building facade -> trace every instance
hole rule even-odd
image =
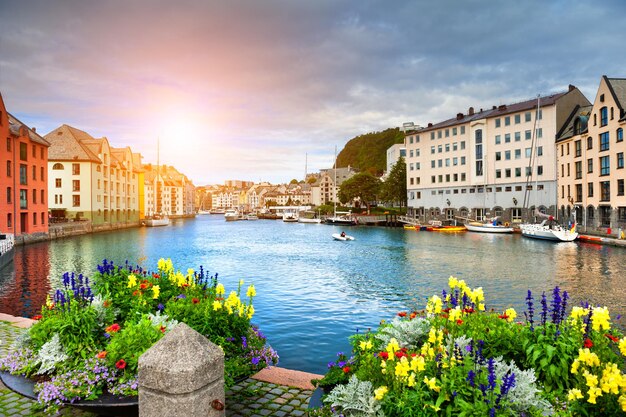
[[[626,200],[624,184],[626,177],[624,166],[624,156],[626,149],[624,134],[626,127],[626,79],[602,76],[593,105],[578,107],[574,109],[566,125],[558,135],[557,146],[558,204],[561,216],[575,215],[578,230],[621,235],[621,231],[626,230]]]
[[[13,233],[16,237],[48,232],[48,207],[47,184],[48,175],[47,171],[49,143],[36,132],[35,128],[30,128],[19,120],[7,112],[1,94],[0,97],[0,158],[3,168],[0,172],[0,189],[2,193],[0,199],[0,233]]]
[[[504,221],[516,223],[529,220],[531,214],[536,208],[544,212],[555,214],[557,205],[557,182],[555,162],[555,140],[557,132],[564,124],[575,107],[589,104],[583,94],[573,85],[568,91],[508,105],[494,106],[490,109],[476,112],[470,107],[467,114],[460,113],[454,118],[406,133],[408,214],[426,222],[433,220],[453,221],[459,218],[481,219],[499,217]]]

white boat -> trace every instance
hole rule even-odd
[[[303,211],[299,213],[298,220],[299,223],[319,224],[323,221],[318,217],[320,216],[315,217],[315,212],[311,211]]]
[[[285,210],[283,213],[282,218],[284,222],[298,222],[298,217],[299,217],[297,212],[292,210]]]
[[[489,233],[513,233],[513,228],[506,225],[498,225],[495,219],[491,222],[481,222],[473,221],[465,223],[465,227],[466,227],[468,231],[476,232]]]
[[[168,217],[167,216],[155,215],[154,215],[146,217],[143,221],[143,224],[148,227],[154,227],[165,226],[169,225],[170,222]]]
[[[252,213],[245,216],[246,221],[247,220],[258,220],[258,216],[255,214]]]
[[[200,215],[207,215],[212,213],[208,210],[198,210],[197,214]]]
[[[240,216],[238,210],[234,209],[226,209],[224,215],[226,221],[235,221],[240,220]]]
[[[546,240],[558,242],[570,242],[578,238],[578,234],[575,230],[577,225],[575,225],[570,229],[565,228],[549,219],[545,219],[539,224],[524,224],[520,225],[521,232],[523,236],[530,238]]]
[[[354,237],[349,235],[344,234],[344,235],[337,233],[333,234],[332,235],[333,239],[340,241],[350,241],[354,240]]]
[[[335,211],[333,216],[326,218],[325,222],[328,224],[339,225],[355,225],[357,224],[355,219],[351,217],[351,212],[339,212]]]

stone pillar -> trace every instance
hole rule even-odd
[[[225,417],[224,364],[224,354],[220,347],[214,344],[184,323],[180,323],[149,349],[139,358],[138,367],[139,395],[139,417],[194,417],[198,416],[209,417]]]

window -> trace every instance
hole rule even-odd
[[[623,140],[623,130],[622,128],[618,128],[616,132],[616,137],[617,137],[616,141],[618,142],[622,142]]]
[[[461,181],[465,181],[466,179],[466,175],[465,173],[461,173]]]
[[[620,196],[624,196],[624,179],[618,179],[617,182],[617,195]]]
[[[497,178],[501,178],[501,170],[496,170],[495,173],[495,177]]]
[[[516,169],[515,167],[515,177],[521,177],[521,168],[517,167]]]
[[[537,136],[535,137],[539,138],[537,139],[542,138],[542,128],[538,128],[537,131]]]
[[[511,158],[511,152],[512,151],[508,150],[506,151],[505,152],[505,160],[510,160]]]
[[[495,138],[495,143],[496,145],[501,143],[501,137],[500,135],[496,135]]]
[[[460,149],[463,150],[465,149],[465,141],[461,141],[460,144]]]
[[[6,192],[6,197],[7,203],[11,203],[12,201],[12,189],[11,187],[7,187]]]
[[[80,191],[80,180],[73,180],[72,182],[73,187],[73,191],[75,192]],[[412,168],[412,163],[411,166]]]
[[[483,174],[483,162],[481,159],[480,161],[476,161],[476,175],[478,176],[482,176]]]
[[[600,110],[600,126],[606,126],[608,122],[608,116],[607,107],[602,107]]]
[[[626,207],[619,207],[618,210],[618,221],[621,222],[626,222]]]
[[[457,151],[458,147],[458,146],[457,142],[454,142],[453,145],[453,151]]]
[[[621,153],[617,153],[617,169],[623,169],[624,167],[624,156],[623,152],[619,152]]]
[[[63,164],[59,163],[55,163],[52,168],[54,170],[64,170],[64,168]]]
[[[445,147],[445,152],[449,152],[450,150],[450,144],[446,144]]]
[[[45,204],[45,190],[42,189],[40,192],[41,193],[40,200],[42,204]]]
[[[521,140],[521,133],[519,132],[515,132],[514,135],[515,141],[517,142]]]
[[[525,176],[528,177],[532,175],[532,168],[530,167],[525,167]]]
[[[605,132],[600,134],[600,151],[604,151],[609,150],[609,133],[607,132]]]
[[[515,149],[515,159],[520,159],[521,157],[521,149]]]
[[[438,131],[437,134],[437,138],[440,139],[442,138],[442,131]]]
[[[576,184],[576,190],[575,201],[578,202],[582,202],[582,184]]]
[[[511,176],[511,171],[512,173],[511,169],[505,169],[505,176],[506,178],[510,178]]]
[[[604,182],[600,182],[600,190],[601,194],[600,199],[602,201],[610,201],[610,182],[608,181],[602,181]]]
[[[510,116],[506,116],[505,119],[505,126],[509,126],[511,123],[511,121]]]
[[[32,167],[32,178],[35,182],[36,178],[36,167],[34,164]]]
[[[450,133],[449,129],[446,129],[445,132],[445,137],[449,137],[450,135]]]
[[[23,209],[27,209],[28,207],[28,203],[27,199],[28,197],[27,190],[22,190],[24,189],[20,190],[20,208]]]
[[[530,122],[531,120],[531,112],[526,112],[525,115],[525,122]]]
[[[442,145],[438,145],[437,150],[438,153],[442,153],[443,148]]]
[[[36,147],[34,144],[32,147],[32,156],[34,160],[36,157]]]
[[[501,159],[501,152],[496,152],[495,155],[495,159],[496,161],[500,161]]]
[[[543,154],[543,148],[544,147],[540,146],[538,147],[537,148],[537,156],[542,156]]]
[[[457,135],[457,129],[455,126],[452,130],[452,135],[455,136]]]
[[[11,144],[11,138],[7,138],[6,143],[7,151],[10,152],[11,152],[12,147]]]
[[[435,146],[431,146],[431,154],[433,154],[437,151],[436,150]]]
[[[32,198],[33,204],[36,204],[37,202],[37,194],[35,189],[33,189],[32,192]]]
[[[495,127],[497,128],[501,127],[501,120],[502,119],[498,118],[496,119],[495,120]]]
[[[62,186],[62,180],[61,178],[57,178],[56,180],[55,178],[55,187],[57,188],[61,188]]]
[[[587,193],[590,198],[594,196],[594,190],[593,183],[589,182],[591,183],[588,183],[588,191]]]
[[[510,143],[511,139],[511,135],[508,133],[506,134],[505,135],[505,143]]]
[[[590,157],[587,161],[587,173],[592,173],[593,171],[593,159],[591,158]]]
[[[73,195],[73,206],[76,207],[80,206],[80,195]]]
[[[515,124],[517,124],[521,123],[521,115],[519,114],[517,114],[514,116]]]
[[[73,163],[72,166],[72,174],[75,175],[79,175],[80,173],[80,164],[77,163]]]
[[[600,160],[600,164],[601,170],[600,175],[602,176],[609,175],[610,173],[610,161],[609,156],[604,156],[599,158]]]
[[[461,126],[460,129],[460,134],[465,134],[465,126]]]
[[[44,181],[44,167],[40,167],[40,180],[43,181]]]
[[[462,156],[461,159],[461,165],[465,165],[466,161],[466,157]]]
[[[575,163],[575,178],[577,179],[581,179],[582,177],[582,161],[578,161],[576,162]]]
[[[20,184],[23,185],[27,185],[27,166],[22,164],[20,166]]]
[[[582,145],[580,140],[576,140],[578,141],[575,141],[575,157],[580,157],[582,154]]]
[[[454,157],[453,160],[453,166],[457,166],[458,164],[458,157]]]
[[[431,168],[435,168],[436,166],[436,162],[435,160],[431,160]]]
[[[8,178],[12,177],[12,165],[10,160],[8,160],[6,165],[7,169],[6,175]]]
[[[7,216],[7,226],[8,228],[12,228],[12,213],[8,213]]]
[[[531,130],[526,130],[525,133],[525,140],[530,140],[531,138]]]
[[[532,148],[525,148],[525,158],[531,158],[532,154]]]
[[[20,142],[20,160],[26,161],[27,159],[27,144],[25,143]]]
[[[537,168],[537,175],[543,175],[543,167],[542,165],[538,165]]]

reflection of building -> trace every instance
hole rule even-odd
[[[567,123],[557,137],[557,168],[559,181],[558,192],[558,203],[561,216],[568,216],[575,210],[577,221],[584,231],[593,230],[606,232],[610,228],[616,232],[620,229],[626,229],[626,200],[624,184],[626,177],[624,166],[624,156],[626,149],[624,134],[626,127],[626,79],[610,78],[603,75],[593,105],[576,107],[571,113]]]
[[[34,128],[30,128],[7,112],[0,94],[0,160],[3,166],[0,170],[0,233],[12,233],[25,238],[29,235],[48,232],[47,163],[50,144],[36,132]]]
[[[552,213],[556,210],[556,196],[555,141],[556,135],[576,106],[588,105],[588,101],[576,87],[570,86],[568,91],[508,105],[494,106],[490,109],[476,112],[471,107],[466,114],[460,113],[454,118],[406,133],[407,165],[408,212],[425,220],[436,218],[442,220],[452,220],[457,216],[481,219],[485,217],[500,216],[507,221],[520,222],[524,213],[522,208],[536,206]]]
[[[46,139],[51,143],[48,165],[49,178],[48,185],[48,195],[51,214],[53,219],[91,220],[94,226],[110,226],[135,224],[139,219],[139,186],[138,182],[140,167],[135,165],[142,158],[137,154],[133,154],[130,148],[113,148],[106,137],[96,139],[85,132],[64,124],[46,135]]]

